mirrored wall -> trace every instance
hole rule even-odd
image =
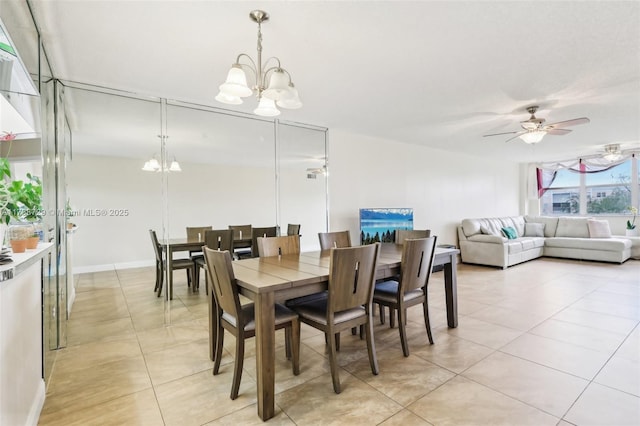
[[[317,233],[327,231],[327,175],[326,128],[264,119],[209,107],[109,90],[63,81],[65,109],[73,144],[69,153],[66,178],[68,200],[77,230],[72,237],[73,273],[116,270],[121,283],[131,283],[126,291],[134,328],[144,329],[177,322],[197,320],[205,314],[207,302],[204,284],[196,293],[188,286],[186,271],[178,270],[173,273],[173,298],[168,301],[166,290],[159,298],[153,293],[155,255],[149,230],[154,230],[160,243],[177,239],[186,238],[186,227],[210,226],[214,229],[226,229],[231,225],[278,226],[285,235],[288,223],[301,224],[302,250],[319,249]],[[143,170],[144,164],[154,161],[159,165],[156,171]],[[190,253],[177,251],[173,256],[180,258],[188,257]],[[179,164],[179,170],[170,166],[175,162]],[[164,276],[165,287],[170,277]],[[201,282],[206,281],[202,271]]]

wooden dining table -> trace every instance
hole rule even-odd
[[[173,298],[173,272],[172,263],[174,259],[174,253],[179,252],[200,251],[205,244],[204,239],[174,238],[166,240],[161,240],[160,243],[167,266],[165,271],[168,271],[167,278],[167,296],[171,301]],[[250,248],[251,245],[251,236],[246,236],[232,240],[235,248],[242,247],[246,247],[248,242]]]
[[[323,291],[327,289],[329,274],[330,250],[305,252],[299,254],[247,259],[233,262],[233,269],[240,293],[252,300],[255,306],[256,335],[257,413],[264,422],[274,416],[275,406],[275,321],[274,306],[276,302],[282,302],[293,298]],[[438,247],[435,252],[433,266],[444,266],[444,280],[448,327],[457,328],[457,285],[456,274],[458,249]],[[399,275],[402,250],[402,246],[394,244],[382,244],[377,267],[376,279],[393,277]],[[209,296],[210,340],[215,320],[215,302],[211,291]]]

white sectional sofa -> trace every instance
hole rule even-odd
[[[458,229],[459,244],[462,262],[467,263],[495,266],[503,268],[543,256],[622,263],[631,257],[632,240],[624,237],[612,237],[607,222],[584,217],[512,216],[514,217],[464,219]],[[512,228],[515,233],[510,240],[503,232],[503,228]]]

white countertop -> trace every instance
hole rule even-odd
[[[37,248],[33,249],[28,249],[22,253],[14,253],[10,252],[13,262],[4,265],[0,265],[0,281],[6,281],[20,274],[20,272],[24,270],[34,263],[40,260],[52,247],[54,243],[49,243],[39,242]]]

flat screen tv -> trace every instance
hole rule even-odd
[[[404,230],[413,230],[413,208],[361,208],[359,213],[360,227],[360,242],[362,245],[377,242],[395,242],[395,231],[399,229]]]

